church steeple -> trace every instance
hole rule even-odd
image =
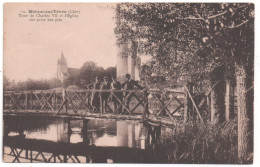
[[[57,77],[62,83],[64,79],[67,75],[68,77],[68,68],[66,59],[63,53],[64,52],[61,52],[61,56],[62,57],[58,58],[57,65]]]
[[[67,62],[65,57],[64,56],[63,52],[62,51],[61,56],[59,60],[59,63],[62,65],[67,66]]]

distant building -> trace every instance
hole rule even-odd
[[[57,63],[57,78],[63,83],[66,78],[72,75],[77,75],[79,73],[79,69],[75,68],[69,68],[67,64],[66,57],[65,59],[64,55],[62,51],[61,56],[58,60]]]

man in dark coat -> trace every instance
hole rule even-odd
[[[122,85],[122,86],[124,89],[125,90],[134,90],[135,86],[137,89],[143,89],[143,87],[138,84],[138,82],[130,78],[130,74],[126,74],[126,80]],[[132,96],[133,98],[134,93],[131,93],[126,101],[126,106],[129,110],[129,106]],[[130,93],[129,92],[125,92],[125,97],[128,97],[126,96]],[[127,113],[127,111],[124,112]]]
[[[101,103],[102,111],[106,112],[107,103],[110,93],[111,92],[102,92],[101,95],[101,99],[102,99]],[[110,82],[108,81],[108,77],[104,77],[104,81],[101,86],[101,90],[110,90]]]
[[[114,92],[114,95],[117,97],[112,96],[113,108],[114,111],[116,111],[122,101],[123,97],[123,93],[121,92]],[[112,76],[111,90],[121,90],[122,87],[120,82],[115,79],[117,78],[113,77]],[[121,110],[122,110],[120,106],[120,109],[119,108],[118,113],[119,113],[123,112]]]

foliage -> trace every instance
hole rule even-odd
[[[235,118],[229,122],[215,125],[207,124],[209,125],[194,124],[193,122],[189,122],[183,127],[174,127],[173,134],[169,134],[167,137],[161,138],[156,148],[156,155],[161,156],[157,159],[161,159],[161,163],[200,163],[221,164],[225,163],[229,164],[238,163],[237,154],[237,118]],[[250,154],[246,163],[252,163],[252,158]]]
[[[185,80],[198,82],[210,77],[209,75],[214,68],[221,66],[228,67],[227,71],[234,68],[234,61],[239,63],[253,59],[254,33],[254,4],[236,3],[145,3],[122,3],[117,6],[116,11],[117,26],[115,30],[117,37],[118,43],[123,43],[131,41],[138,41],[138,51],[152,56],[156,60],[153,66],[156,66],[158,70],[162,70],[167,77],[177,78],[184,77]]]
[[[13,81],[11,82],[5,75],[3,79],[4,85],[4,90],[45,90],[50,89],[57,88],[62,86],[66,88],[72,86],[74,86],[80,88],[86,88],[86,84],[87,85],[94,82],[97,75],[101,79],[105,76],[111,77],[116,76],[116,68],[114,67],[109,67],[105,70],[101,67],[97,66],[94,62],[87,62],[83,64],[83,65],[80,69],[79,73],[78,74],[70,75],[64,79],[64,82],[62,83],[56,78],[49,79],[47,80],[37,80],[29,79],[25,81],[21,81],[17,82]]]
[[[86,88],[87,86],[88,85],[94,82],[97,75],[100,79],[101,79],[106,76],[111,77],[116,76],[116,68],[114,67],[108,67],[106,70],[102,67],[97,66],[95,62],[89,61],[88,61],[84,63],[80,69],[79,74],[75,75],[71,75],[64,80],[64,87],[69,87],[67,86],[73,85],[77,86],[80,88]]]
[[[21,81],[17,82],[11,81],[13,82],[8,82],[8,84],[4,85],[4,90],[12,90],[10,91],[17,90],[45,90],[59,87],[61,86],[61,82],[56,78],[51,78],[53,79],[45,80],[37,80],[29,79],[26,81]]]
[[[66,88],[70,86],[71,85],[79,85],[79,75],[77,74],[75,75],[70,75],[66,78],[65,78],[63,82],[63,86]]]
[[[10,82],[8,78],[4,75],[3,76],[3,87],[6,88],[6,86],[10,85]]]

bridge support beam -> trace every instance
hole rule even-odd
[[[188,121],[188,99],[189,101],[188,97],[189,99],[188,95],[188,91],[186,87],[184,89],[184,123]]]
[[[67,113],[67,103],[66,94],[66,90],[64,89],[62,93],[63,103],[64,101],[63,110],[64,108],[66,115]]]
[[[29,107],[29,94],[30,93],[26,92],[25,97],[25,104],[26,102],[25,106],[26,104],[25,108],[28,109]]]
[[[191,98],[192,97],[193,97],[194,88],[194,84],[192,83],[187,83],[186,88],[184,88],[184,122],[187,122],[190,118],[194,121],[195,120],[194,117],[195,119],[194,107],[192,103]],[[190,98],[189,96],[189,92],[190,94],[191,97]]]
[[[56,93],[54,93],[52,99],[52,104],[55,111],[56,109]]]
[[[31,104],[30,108],[32,111],[33,107],[33,94],[34,93],[30,92],[30,96]]]
[[[86,133],[87,131],[87,127],[89,120],[85,119],[83,119],[83,126],[81,131],[82,133]]]
[[[85,119],[83,119],[83,126],[81,131],[83,139],[83,143],[85,143],[89,144],[90,141],[89,141],[88,137],[87,128],[89,120]]]
[[[67,135],[68,139],[68,143],[70,143],[70,139],[72,132],[71,126],[70,123],[70,119],[68,118],[67,117],[64,121],[66,125],[67,123],[67,132],[66,132],[68,136]]]

